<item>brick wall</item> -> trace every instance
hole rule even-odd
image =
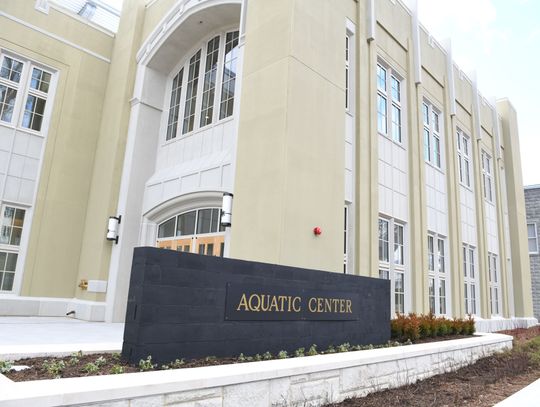
[[[527,224],[536,223],[537,233],[540,233],[540,185],[539,187],[525,190],[525,199],[527,215]],[[534,315],[537,319],[540,319],[540,254],[530,254],[531,274],[532,291]]]

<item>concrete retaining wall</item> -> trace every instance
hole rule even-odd
[[[512,347],[512,337],[499,334],[487,334],[464,339],[391,348],[289,359],[198,368],[116,375],[75,378],[16,383],[0,381],[0,406],[58,406],[75,405],[119,407],[152,406],[256,407],[285,406],[316,406],[355,396],[363,396],[371,392],[403,385],[470,364],[478,359]]]

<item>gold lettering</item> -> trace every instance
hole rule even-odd
[[[325,298],[324,301],[324,312],[331,312],[332,306],[332,300],[327,298]]]
[[[312,309],[312,301],[316,301],[316,298],[312,297],[309,300],[308,304],[308,308],[310,312],[316,312],[316,308],[314,305]]]
[[[350,300],[346,300],[347,313],[352,313],[352,301]]]
[[[258,294],[252,294],[249,298],[249,305],[250,311],[252,311],[259,312],[261,307],[261,300]],[[256,306],[254,306],[252,302],[253,298],[257,299],[258,301]]]
[[[323,299],[321,298],[317,298],[317,313],[321,313],[323,308],[322,309],[323,303]]]
[[[292,301],[292,297],[290,296],[286,297],[288,298],[288,312],[291,312]]]
[[[345,311],[345,300],[343,299],[338,300],[340,301],[340,313],[344,313]]]
[[[261,305],[261,309],[264,313],[265,312],[269,310],[269,295],[262,295]],[[265,297],[266,299],[266,305],[265,302]]]
[[[244,307],[244,311],[248,311],[248,306],[246,297],[245,292],[242,296],[238,306],[236,310],[239,311],[240,311],[242,307]]]
[[[292,303],[292,305],[294,312],[300,312],[301,310],[300,305],[296,306],[296,302],[299,301],[301,301],[301,298],[299,297],[294,297]]]
[[[279,311],[278,307],[277,298],[276,296],[272,296],[272,300],[269,309],[269,311],[272,311],[273,307],[276,312]]]
[[[284,311],[284,301],[285,301],[287,297],[285,296],[280,296],[278,297],[281,302],[280,301],[280,306],[279,311],[282,312]]]

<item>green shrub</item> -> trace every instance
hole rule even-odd
[[[61,361],[51,361],[45,360],[42,365],[42,369],[55,378],[57,378],[61,377],[61,373],[62,373],[66,366],[64,361],[60,360]]]
[[[306,354],[309,356],[311,356],[318,355],[317,346],[316,344],[313,344],[309,349]]]
[[[295,351],[295,357],[304,357],[305,355],[305,348],[303,347],[299,348]]]
[[[0,361],[0,374],[2,374],[6,373],[10,371],[12,367],[12,363],[9,361]]]
[[[99,366],[94,363],[90,362],[91,363],[87,363],[81,370],[86,373],[91,374],[97,373],[99,370]]]
[[[138,365],[141,372],[146,371],[152,370],[156,367],[154,366],[156,365],[152,364],[152,358],[150,354],[145,361],[145,359],[140,359],[139,363]]]
[[[119,365],[113,365],[110,370],[110,374],[123,374],[124,372],[124,367],[123,367]]]
[[[287,351],[283,350],[281,350],[278,354],[278,356],[277,354],[278,359],[284,359],[288,358],[288,354]]]

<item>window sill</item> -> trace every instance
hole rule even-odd
[[[163,147],[178,141],[192,137],[200,133],[221,125],[223,125],[229,122],[234,120],[235,118],[234,114],[226,118],[220,120],[216,122],[197,129],[184,134],[178,135],[176,137],[169,140],[165,140],[161,145]]]

